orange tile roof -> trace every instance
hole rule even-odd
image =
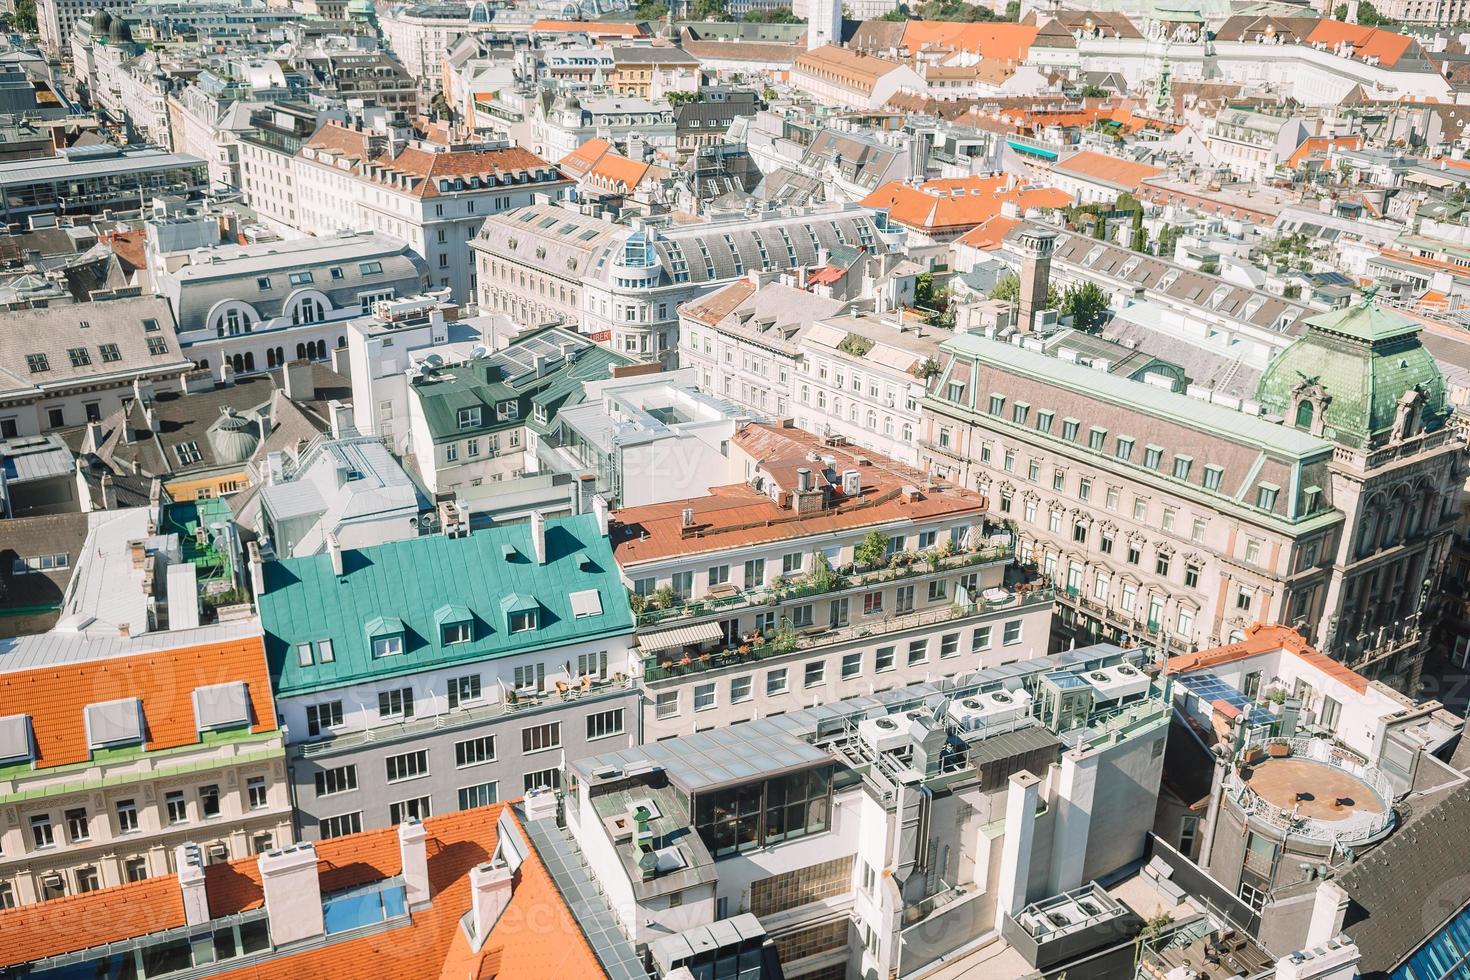
[[[1166,666],[1167,675],[1203,670],[1277,651],[1289,652],[1359,693],[1366,692],[1369,680],[1341,663],[1317,651],[1300,634],[1288,627],[1276,624],[1249,627],[1245,640],[1236,643],[1170,658]]]
[[[1306,138],[1287,160],[1285,165],[1290,168],[1297,168],[1311,155],[1336,148],[1351,149],[1359,149],[1362,144],[1362,135],[1340,137],[1316,136]]]
[[[680,313],[710,325],[717,324],[737,308],[758,289],[748,278],[742,278],[700,299],[680,307]]]
[[[793,70],[805,71],[820,76],[835,78],[851,88],[870,93],[881,78],[893,71],[904,66],[877,56],[833,45],[827,45],[798,55],[793,64]]]
[[[1021,219],[997,214],[978,225],[954,241],[957,244],[988,251],[997,249],[1001,247],[1007,234],[1022,223]]]
[[[920,521],[943,516],[986,513],[986,498],[961,487],[936,483],[916,500],[907,500],[901,492],[905,486],[924,487],[929,479],[919,471],[884,456],[854,447],[830,446],[811,433],[777,424],[750,424],[735,435],[732,442],[759,462],[762,470],[783,486],[795,485],[795,469],[808,464],[808,453],[816,452],[836,457],[835,470],[857,469],[861,472],[862,490],[858,498],[850,500],[835,492],[830,508],[801,518],[745,483],[713,487],[707,495],[618,510],[610,530],[617,562],[626,566],[665,558],[818,535],[839,533],[899,521]],[[696,533],[686,537],[681,515],[685,508],[693,509]]]
[[[375,158],[373,162],[387,171],[422,178],[422,182],[415,189],[415,196],[423,197],[438,196],[438,179],[472,176],[490,176],[508,173],[520,174],[550,168],[549,163],[536,154],[520,147],[486,150],[458,150],[446,152],[434,152],[408,146],[394,158],[385,154]]]
[[[1102,182],[1136,191],[1145,179],[1163,174],[1164,170],[1095,151],[1081,151],[1054,164],[1052,170],[1091,180]]]
[[[612,151],[612,145],[608,140],[601,138],[592,138],[583,143],[559,161],[559,165],[565,172],[578,179],[589,171],[604,154]]]
[[[458,922],[470,906],[469,871],[495,854],[498,822],[504,803],[432,817],[426,823],[431,906],[414,912],[409,922],[383,931],[276,957],[216,975],[234,980],[312,977],[454,978],[497,976],[507,980],[550,980],[606,976],[575,920],[533,849],[518,872],[512,899],[478,953],[471,951]],[[186,924],[176,874],[0,912],[0,967],[139,936]],[[318,866],[324,893],[400,873],[401,860],[395,827],[318,842]],[[205,870],[212,917],[260,906],[256,856]]]
[[[1023,211],[1029,208],[1062,208],[1072,203],[1071,195],[1054,188],[1009,187],[1010,178],[1004,175],[929,180],[918,186],[899,180],[887,182],[860,202],[867,207],[886,209],[890,219],[910,229],[937,232],[970,229],[1000,213],[1001,205],[1011,200]]]
[[[1025,59],[1040,30],[1036,25],[1013,23],[972,23],[911,20],[906,24],[900,46],[910,54],[916,54],[924,50],[961,50],[978,54],[982,57],[1020,62]]]
[[[195,688],[243,680],[248,686],[254,719],[253,732],[261,733],[276,730],[276,718],[263,642],[260,637],[248,637],[227,642],[56,665],[0,674],[0,714],[29,714],[35,742],[37,769],[88,761],[90,757],[84,717],[87,705],[134,696],[141,700],[149,751],[198,744],[192,696]]]
[[[1377,58],[1380,64],[1387,67],[1393,67],[1409,48],[1414,40],[1408,36],[1377,28],[1325,19],[1318,22],[1315,28],[1305,37],[1305,43],[1312,45],[1319,43],[1325,44],[1329,49],[1345,42],[1352,47],[1354,56],[1360,59]]]

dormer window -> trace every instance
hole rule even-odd
[[[440,644],[445,647],[473,641],[473,618],[467,606],[456,604],[445,604],[435,611],[435,621],[439,630]]]
[[[85,710],[85,725],[89,747],[93,749],[122,747],[140,745],[143,740],[143,725],[140,699],[135,698],[125,698],[111,701],[88,705]]]
[[[21,714],[0,717],[0,765],[8,765],[33,762],[34,754],[29,715]]]
[[[514,399],[498,402],[496,406],[496,412],[498,417],[502,419],[519,419],[519,403]]]
[[[513,611],[509,615],[508,629],[510,633],[516,633],[534,631],[537,627],[538,613],[534,610]]]
[[[532,596],[519,593],[510,593],[501,600],[502,609],[506,617],[506,629],[510,634],[534,631],[539,627],[540,603]]]
[[[405,631],[402,622],[395,617],[376,617],[366,624],[365,629],[371,644],[373,658],[378,659],[401,655],[405,650],[404,641]]]
[[[458,410],[457,418],[458,428],[462,430],[479,427],[481,423],[482,411],[478,405],[474,407],[462,408]]]
[[[246,683],[240,681],[197,687],[192,696],[197,731],[201,734],[210,731],[228,730],[248,726],[251,718],[251,704]]]

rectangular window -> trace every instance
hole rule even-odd
[[[343,725],[343,717],[342,704],[339,700],[315,705],[308,705],[306,709],[308,736],[315,737],[335,726]]]
[[[497,782],[492,781],[467,787],[459,788],[458,793],[458,804],[460,811],[488,805],[498,802]]]
[[[949,633],[941,636],[940,657],[942,659],[956,656],[959,650],[959,645],[960,633]]]
[[[319,771],[314,776],[317,796],[321,797],[354,791],[358,788],[357,769],[355,763]]]
[[[36,848],[42,848],[51,847],[55,845],[54,831],[49,814],[31,816],[30,821],[33,843]]]
[[[403,688],[379,693],[378,711],[380,719],[388,719],[399,718],[406,719],[414,716],[414,700],[412,688]]]
[[[220,794],[218,786],[212,784],[204,786],[199,789],[200,807],[202,817],[206,819],[217,817],[220,813]]]
[[[982,626],[976,628],[972,635],[972,652],[979,652],[990,648],[992,641],[992,626]]]
[[[711,682],[695,686],[693,693],[693,707],[696,712],[712,709],[716,706],[716,685]]]
[[[1223,475],[1223,470],[1220,466],[1206,465],[1204,472],[1203,483],[1204,488],[1211,491],[1219,491],[1221,487]]]
[[[679,714],[679,691],[661,691],[656,696],[656,718],[662,720],[675,717]]]
[[[482,697],[482,683],[480,674],[472,674],[456,678],[450,678],[447,687],[447,696],[449,709],[454,709],[464,704],[479,701]]]
[[[456,768],[464,768],[479,765],[494,761],[496,757],[496,737],[492,735],[487,735],[455,743]]]
[[[1011,620],[1004,624],[1003,631],[1003,644],[1006,645],[1017,643],[1021,640],[1022,632],[1022,621],[1018,620]]]
[[[1075,442],[1077,438],[1080,425],[1079,420],[1070,418],[1063,419],[1062,436],[1064,440]]]
[[[1089,448],[1094,451],[1100,451],[1104,450],[1107,433],[1107,429],[1096,427],[1092,427],[1089,432]]]
[[[914,611],[915,588],[911,585],[898,587],[895,591],[895,612],[900,614]]]
[[[250,810],[265,809],[268,805],[268,795],[266,779],[262,777],[248,777],[247,782],[247,805]]]
[[[766,677],[766,692],[768,696],[785,693],[788,685],[786,667],[768,671]]]
[[[862,668],[862,652],[852,652],[844,655],[841,664],[841,679],[848,679],[860,675]]]
[[[417,778],[428,775],[429,771],[427,757],[427,750],[423,749],[386,758],[386,770],[388,782],[397,782]]]
[[[545,724],[522,729],[522,752],[528,754],[558,747],[562,744],[560,721]]]
[[[1175,455],[1173,463],[1173,477],[1180,480],[1188,480],[1193,458],[1181,455]]]
[[[523,784],[525,792],[529,793],[534,790],[559,789],[560,785],[560,769],[550,768],[528,773],[524,777]]]
[[[84,807],[65,810],[64,816],[69,841],[73,843],[90,840],[91,836],[87,812]]]
[[[872,592],[864,594],[863,599],[863,609],[864,615],[870,615],[881,614],[883,611],[883,592]]]
[[[765,558],[747,560],[744,564],[744,573],[743,586],[748,589],[765,585]]]
[[[624,716],[624,709],[620,708],[589,715],[586,719],[587,740],[594,740],[621,734],[625,731]]]
[[[362,813],[358,811],[326,818],[319,821],[319,835],[321,839],[328,839],[362,832]]]
[[[926,637],[925,639],[916,639],[909,642],[907,653],[907,665],[913,665],[927,661],[928,655],[928,641]]]
[[[745,676],[732,678],[730,688],[730,700],[732,704],[748,701],[752,698],[752,676]]]
[[[403,651],[403,638],[400,634],[373,638],[372,656],[376,659],[391,657],[401,655]]]
[[[944,600],[947,596],[947,581],[942,579],[935,579],[928,582],[928,598],[930,602],[935,602]]]
[[[895,665],[895,652],[896,648],[893,646],[884,646],[877,649],[875,655],[875,671],[880,673],[894,669]]]
[[[727,563],[723,565],[711,566],[708,571],[708,586],[712,588],[716,586],[727,584],[730,580],[730,567]]]
[[[426,820],[431,814],[431,798],[426,796],[390,803],[390,824],[395,826],[409,819]]]
[[[804,687],[809,688],[820,686],[825,683],[825,661],[818,660],[806,663],[804,669]]]
[[[172,825],[184,823],[188,821],[187,805],[183,791],[171,791],[165,794],[166,811],[168,824]]]
[[[1268,511],[1274,510],[1279,490],[1279,488],[1268,484],[1262,484],[1258,487],[1256,504],[1260,509]]]
[[[119,834],[128,834],[138,831],[138,813],[134,799],[119,799],[115,805],[115,809]]]

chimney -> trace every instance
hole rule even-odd
[[[681,526],[685,528],[692,527],[694,523],[694,509],[691,507],[684,507],[681,512]]]
[[[231,363],[227,360],[222,360],[218,372],[218,383],[226,386],[234,384],[234,371]]]
[[[247,543],[247,563],[251,587],[254,597],[258,600],[264,589],[264,568],[259,546],[257,541],[252,540]]]
[[[469,924],[473,930],[470,939],[472,949],[478,952],[510,902],[513,892],[513,873],[503,859],[499,858],[471,869],[470,882],[472,905]]]
[[[273,429],[273,421],[268,412],[266,411],[257,416],[257,424],[259,429],[261,442],[264,442],[270,435]]]
[[[1340,884],[1332,880],[1324,880],[1317,886],[1306,936],[1307,944],[1313,946],[1324,944],[1336,938],[1342,933],[1349,897]]]
[[[1005,917],[1018,915],[1027,903],[1031,860],[1035,836],[1036,811],[1039,798],[1040,780],[1027,770],[1010,776],[1006,800],[1000,871],[1001,892],[996,903],[996,925],[998,929]]]
[[[812,473],[809,467],[801,467],[797,469],[797,491],[802,493],[809,492],[812,488]]]
[[[309,401],[315,399],[315,390],[312,365],[309,361],[299,359],[290,361],[284,366],[282,386],[286,394],[291,400],[299,402]]]
[[[118,500],[113,478],[110,473],[105,473],[101,480],[102,508],[109,511],[118,509]]]
[[[271,940],[277,948],[300,940],[321,937],[325,931],[316,853],[312,843],[308,842],[259,855],[258,862]]]
[[[416,818],[411,818],[398,826],[402,873],[405,885],[407,906],[411,909],[429,902],[431,896],[427,865],[426,844],[427,835],[421,821]]]
[[[541,511],[535,509],[531,514],[530,525],[532,542],[536,563],[543,566],[546,562],[545,525],[545,518]]]
[[[74,477],[80,511],[85,514],[94,510],[94,503],[87,475],[87,466],[81,458],[75,458],[74,463]]]
[[[326,538],[327,549],[329,554],[333,570],[333,574],[339,577],[343,575],[343,562],[342,551],[338,537],[334,532],[329,532]]]
[[[88,421],[81,446],[82,453],[96,454],[104,440],[103,430],[99,421]]]
[[[157,434],[160,430],[160,424],[156,410],[150,406],[144,409],[144,417],[149,431]]]
[[[596,517],[599,529],[604,537],[608,534],[610,517],[609,507],[605,498],[600,495],[595,495],[592,502],[593,512]]]
[[[203,856],[199,844],[186,843],[175,848],[175,864],[178,870],[177,874],[187,926],[196,926],[205,923],[211,918],[208,906]]]
[[[268,453],[266,459],[266,471],[265,475],[267,485],[274,485],[279,483],[283,480],[284,458],[284,453],[278,450]]]
[[[355,429],[353,407],[349,405],[345,405],[334,398],[327,403],[331,434],[334,439],[341,439],[357,434]]]

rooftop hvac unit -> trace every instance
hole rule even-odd
[[[875,754],[896,750],[908,744],[910,738],[907,725],[902,723],[894,716],[884,716],[868,719],[859,723],[859,736],[867,747]]]
[[[1143,672],[1130,665],[1118,665],[1086,671],[1082,677],[1093,688],[1096,702],[1119,701],[1145,693],[1149,688],[1150,680]]]
[[[1022,689],[1014,692],[998,690],[979,694],[952,702],[949,708],[950,717],[962,731],[976,731],[996,725],[1012,723],[1030,715],[1031,695]]]

